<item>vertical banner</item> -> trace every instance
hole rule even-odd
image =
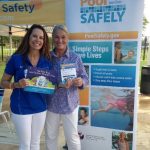
[[[90,83],[88,87],[80,93],[80,102],[78,128],[82,146],[82,150],[110,150],[127,149],[131,150],[136,149],[136,142],[137,116],[138,90],[138,80],[141,44],[141,36],[144,1],[138,0],[66,0],[66,23],[70,33],[70,38],[69,45],[70,49],[80,55],[85,65],[85,67],[89,76]]]

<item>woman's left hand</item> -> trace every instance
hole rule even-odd
[[[72,79],[74,80],[72,81],[74,86],[81,87],[83,85],[83,81],[81,77],[77,77],[79,78]]]

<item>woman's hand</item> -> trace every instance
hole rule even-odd
[[[66,87],[67,89],[71,87],[73,85],[77,87],[81,87],[83,85],[83,81],[81,77],[77,77],[79,78],[76,78],[72,80],[73,79],[68,79],[65,85],[65,89]]]
[[[68,79],[65,85],[65,88],[69,89],[72,85],[73,83],[71,79]]]
[[[20,79],[19,82],[18,82],[20,87],[23,88],[24,88],[24,87],[29,85],[29,80],[24,78],[22,79]]]
[[[77,77],[79,78],[76,78],[72,80],[74,86],[79,87],[81,87],[83,85],[83,81],[81,77]]]

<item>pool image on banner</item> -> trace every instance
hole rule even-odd
[[[91,126],[99,127],[116,129],[121,130],[132,131],[133,129],[133,119],[134,113],[133,115],[134,109],[134,90],[128,89],[101,88],[94,88],[94,86],[91,90]]]
[[[115,41],[114,44],[114,63],[119,64],[136,64],[137,54],[137,41]]]

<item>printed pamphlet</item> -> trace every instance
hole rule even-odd
[[[32,67],[27,68],[29,69],[24,70],[25,78],[29,80],[30,85],[25,87],[24,90],[30,92],[34,92],[48,94],[52,94],[54,91],[55,87],[52,83],[51,80],[54,76],[50,70],[48,70],[40,68]]]

